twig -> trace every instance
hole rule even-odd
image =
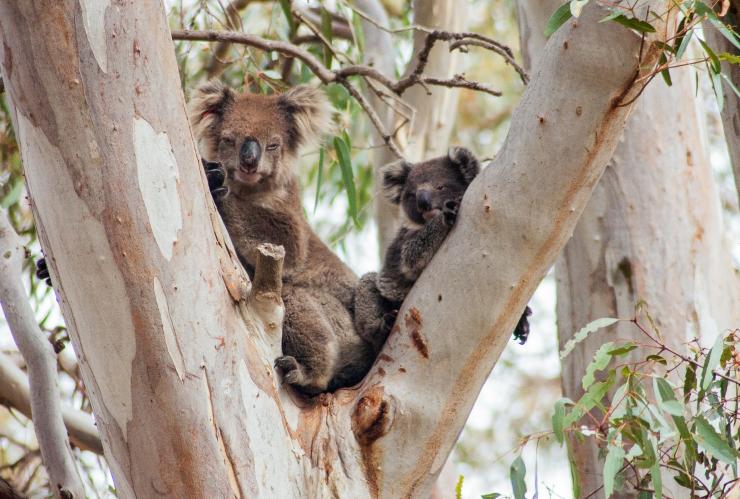
[[[391,80],[376,69],[369,66],[357,65],[349,65],[335,71],[329,69],[311,53],[293,43],[266,39],[254,35],[224,31],[173,30],[171,34],[173,40],[182,40],[237,43],[256,48],[268,52],[277,52],[287,56],[301,60],[323,84],[337,83],[345,87],[368,115],[373,125],[396,156],[403,157],[394,139],[395,134],[388,131],[368,100],[350,83],[349,78],[356,76],[379,83],[400,97],[409,88],[416,85],[426,86],[431,85],[452,88],[465,88],[498,96],[502,94],[486,85],[468,80],[459,74],[447,79],[427,77],[423,76],[431,50],[437,41],[458,42],[458,48],[464,45],[478,45],[500,54],[513,66],[526,82],[526,73],[514,62],[511,50],[497,41],[476,33],[459,33],[437,30],[428,31],[422,48],[417,54],[413,68],[406,77],[396,81]],[[331,45],[321,34],[313,32],[324,44]]]
[[[0,283],[0,303],[10,330],[17,346],[26,361],[30,384],[33,388],[33,395],[30,402],[35,431],[44,463],[49,474],[52,489],[56,497],[62,497],[65,490],[75,497],[84,497],[84,489],[79,475],[76,469],[62,415],[55,357],[51,345],[40,330],[36,321],[22,282],[22,266],[24,258],[24,250],[19,237],[10,223],[4,210],[0,209],[0,273],[3,277]]]

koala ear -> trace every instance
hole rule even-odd
[[[212,126],[217,124],[221,121],[226,110],[233,102],[235,97],[234,91],[217,80],[212,80],[205,83],[198,88],[195,93],[189,104],[189,116],[196,138],[202,138]]]
[[[280,96],[279,105],[292,125],[288,135],[288,146],[289,150],[295,150],[300,146],[317,142],[330,130],[332,109],[324,92],[306,85],[299,85]]]
[[[413,165],[405,160],[400,160],[381,167],[381,171],[383,180],[383,191],[388,200],[394,204],[399,204],[402,191],[408,177],[408,175]]]
[[[462,147],[454,147],[449,149],[448,154],[449,159],[460,171],[466,183],[470,184],[480,171],[480,166],[478,161],[471,151]]]

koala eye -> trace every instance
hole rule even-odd
[[[271,143],[273,144],[269,144],[266,146],[266,150],[271,151],[277,150],[279,148],[280,144],[276,143]]]
[[[444,189],[446,187],[443,185],[438,185],[437,187],[436,185],[436,190],[440,191]]]
[[[235,145],[235,141],[233,138],[229,137],[222,137],[220,141],[223,144],[228,146],[232,146]]]

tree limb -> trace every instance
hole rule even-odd
[[[56,497],[66,497],[65,492],[75,497],[84,497],[84,490],[80,477],[75,467],[62,415],[55,358],[52,347],[39,328],[22,283],[22,266],[24,258],[24,249],[20,239],[10,223],[4,209],[0,208],[0,274],[4,277],[0,282],[0,302],[7,322],[16,344],[26,362],[29,375],[29,383],[33,388],[33,396],[30,401],[33,422],[42,457],[50,478],[52,491]]]
[[[27,376],[15,363],[12,358],[0,352],[0,401],[17,410],[25,416],[32,420],[30,389]],[[90,451],[102,456],[103,449],[97,429],[90,414],[62,404],[61,409],[63,418],[71,443],[80,449]]]

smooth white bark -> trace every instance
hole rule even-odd
[[[34,429],[44,465],[49,475],[51,490],[55,497],[84,497],[84,491],[81,480],[76,468],[63,420],[55,356],[51,345],[38,326],[26,292],[23,286],[22,271],[25,250],[21,240],[8,220],[5,210],[0,208],[0,302],[4,315],[16,345],[26,361],[29,383],[33,392],[30,402]]]
[[[304,401],[279,388],[272,366],[281,309],[274,290],[256,288],[245,302],[247,287],[208,196],[186,121],[175,61],[161,4],[153,0],[107,6],[95,20],[105,25],[102,38],[76,21],[86,2],[20,4],[0,1],[0,28],[6,49],[2,66],[41,237],[120,496],[231,497],[426,497],[464,424],[475,399],[536,285],[564,246],[614,147],[630,108],[617,105],[635,94],[633,80],[638,68],[639,38],[620,26],[596,22],[605,12],[587,7],[581,26],[566,25],[550,42],[513,118],[510,135],[494,163],[472,184],[464,200],[458,224],[408,298],[396,327],[370,374],[360,386]]]

